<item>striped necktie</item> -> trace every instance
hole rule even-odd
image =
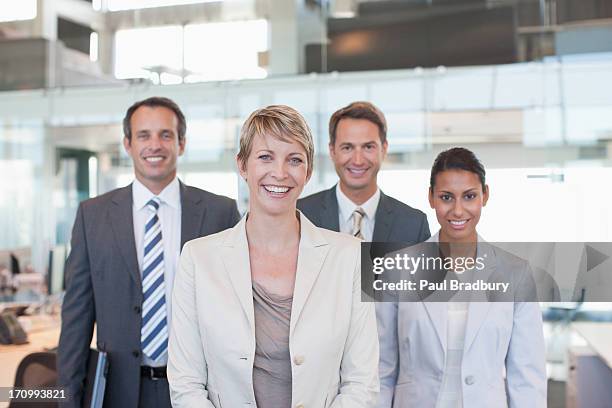
[[[164,273],[164,257],[161,224],[159,220],[158,213],[161,201],[158,197],[154,197],[146,204],[151,213],[145,225],[144,246],[144,255],[142,265],[142,280],[143,298],[141,336],[141,345],[143,353],[154,361],[166,353],[168,342],[168,337]]]
[[[362,231],[362,222],[364,215],[365,217],[365,212],[361,207],[357,207],[354,211],[352,215],[353,217],[353,224],[352,235],[357,238],[363,240],[364,240],[364,237]]]

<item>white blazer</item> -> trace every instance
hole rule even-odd
[[[183,249],[173,291],[172,324],[169,343],[168,377],[173,406],[219,408],[256,407],[252,381],[255,350],[255,330],[252,285],[246,229],[246,216],[235,227],[216,234],[188,242]],[[290,323],[289,347],[292,364],[292,407],[341,408],[374,407],[378,396],[378,343],[374,303],[361,303],[360,270],[360,243],[355,238],[316,227],[300,212],[301,230],[298,260]]]
[[[538,302],[483,302],[469,303],[461,371],[463,404],[465,408],[528,407],[546,407],[547,383],[545,368],[545,349],[541,313]],[[380,336],[380,368],[381,392],[378,408],[435,407],[443,378],[447,340],[448,311],[446,302],[411,301],[413,302],[377,303],[377,314]],[[530,268],[526,262],[488,244],[487,255],[489,272],[527,276]]]

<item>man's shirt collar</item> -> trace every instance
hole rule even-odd
[[[336,186],[336,196],[338,204],[340,216],[343,221],[346,222],[350,219],[355,209],[359,207],[364,210],[368,219],[374,220],[381,194],[379,187],[373,196],[369,198],[366,202],[359,206],[352,202],[342,191],[338,183]]]
[[[180,186],[177,176],[157,195],[162,202],[176,209],[180,209]],[[138,210],[144,208],[149,201],[156,196],[145,186],[137,179],[135,179],[132,186],[133,199],[134,207]]]

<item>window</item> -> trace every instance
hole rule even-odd
[[[21,0],[17,1],[13,1],[8,4],[10,2],[4,1],[0,8],[0,22],[34,19],[37,15],[37,4],[36,0]]]
[[[137,29],[119,30],[115,38],[115,76],[120,79],[137,78],[148,78],[157,83],[166,84],[221,80],[231,80],[266,77],[268,71],[258,66],[258,53],[268,49],[268,27],[266,19],[235,22],[198,24],[182,26],[166,26]]]
[[[107,4],[108,10],[112,11],[127,10],[131,9],[148,8],[167,6],[178,5],[213,2],[219,2],[223,0],[107,0]]]
[[[258,66],[258,53],[268,49],[268,28],[266,20],[253,20],[251,21],[214,23],[187,25],[185,29],[185,69],[194,73],[186,78],[187,82],[218,80],[229,80],[251,78],[265,78],[268,71]]]
[[[120,79],[135,78],[150,78],[157,82],[160,82],[161,72],[172,70],[180,70],[182,66],[182,26],[163,26],[149,28],[121,30],[117,31],[115,39],[115,76]]]
[[[93,31],[90,35],[90,43],[89,50],[90,60],[93,62],[97,61],[99,56],[99,37],[97,33]]]

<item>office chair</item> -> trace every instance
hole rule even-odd
[[[15,254],[11,252],[10,254],[11,270],[13,275],[20,274],[21,272],[20,264],[19,260]]]
[[[56,362],[57,354],[54,352],[36,352],[30,354],[23,358],[18,367],[15,378],[14,388],[48,388],[56,386],[57,382],[57,375]],[[27,407],[46,408],[54,408],[58,407],[58,402],[11,402],[8,408],[23,408]]]

